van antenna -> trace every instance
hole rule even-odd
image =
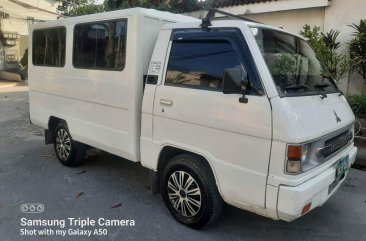
[[[261,22],[254,21],[250,19],[242,17],[229,13],[213,8],[212,9],[211,7],[206,10],[208,11],[206,17],[202,19],[201,28],[206,29],[207,29],[212,25],[211,21],[213,17],[214,18],[216,13],[222,14],[222,15],[230,17],[235,19],[239,19],[245,21],[259,23]]]

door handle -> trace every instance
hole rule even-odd
[[[173,101],[169,100],[161,99],[160,102],[162,105],[171,106],[173,105]]]

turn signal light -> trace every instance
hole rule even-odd
[[[309,212],[311,208],[312,203],[311,202],[307,204],[303,207],[301,214],[302,215],[303,215]]]
[[[293,146],[289,145],[287,151],[287,156],[288,160],[301,160],[302,156],[302,146]]]
[[[308,152],[308,144],[304,144],[298,145],[288,145],[287,148],[287,161],[286,172],[294,174],[298,174],[302,172],[302,163],[306,160]]]

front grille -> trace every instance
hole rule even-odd
[[[349,144],[353,137],[353,135],[351,131],[346,131],[341,134],[334,137],[326,141],[325,142],[324,147],[322,150],[322,154],[324,158],[325,158],[331,155],[341,149],[345,146]]]

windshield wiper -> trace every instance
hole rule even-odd
[[[322,89],[326,88],[330,86],[329,84],[318,84],[313,87],[318,88]]]
[[[304,89],[308,89],[308,87],[304,85],[290,85],[292,86],[288,86],[283,89],[286,90],[297,90]]]
[[[321,97],[322,99],[327,98],[327,94],[317,91],[315,91],[311,89],[306,85],[291,85],[293,86],[288,86],[283,89],[286,90],[297,90],[306,89],[312,91],[310,92],[314,92],[320,95],[321,95]]]
[[[324,88],[326,88],[330,86],[329,84],[319,84],[314,86],[315,88],[319,88],[324,90]],[[341,96],[345,94],[340,90],[337,88],[337,91],[340,97]]]

